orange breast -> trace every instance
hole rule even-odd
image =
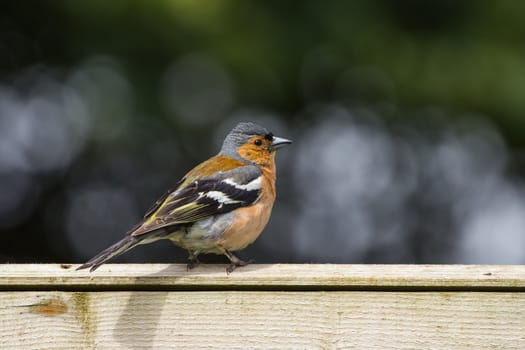
[[[261,197],[257,203],[248,207],[236,209],[234,218],[231,225],[227,228],[219,240],[218,245],[223,248],[232,251],[239,250],[244,248],[256,240],[265,227],[269,220],[275,198],[275,176],[274,169],[269,168],[262,169],[263,175]]]

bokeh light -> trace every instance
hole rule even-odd
[[[38,2],[30,6],[13,3],[0,12],[0,257],[5,262],[81,262],[117,241],[168,188],[172,188],[190,168],[218,152],[225,135],[238,121],[254,121],[295,142],[277,154],[278,196],[271,221],[260,239],[239,255],[262,262],[404,263],[525,263],[525,52],[520,41],[525,29],[517,2],[446,2],[362,1],[322,3],[308,0],[296,8],[279,2],[224,0],[205,7],[189,1],[133,2],[116,1],[110,6],[102,2]],[[186,253],[166,242],[140,247],[118,258],[118,262],[185,262]],[[203,261],[225,261],[220,257],[204,257]]]

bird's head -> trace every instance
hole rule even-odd
[[[223,143],[220,154],[235,158],[241,158],[242,160],[257,164],[267,164],[274,156],[276,150],[293,142],[290,140],[275,136],[265,128],[252,122],[241,122],[234,127],[226,137]]]

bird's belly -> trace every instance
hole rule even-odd
[[[225,252],[217,245],[218,239],[231,224],[233,216],[233,213],[227,213],[197,221],[192,225],[186,231],[171,235],[169,238],[177,245],[197,253],[214,253],[221,254]]]
[[[196,253],[210,253],[223,254],[225,250],[236,251],[244,248],[256,240],[266,225],[270,217],[272,206],[260,203],[249,207],[236,209],[235,211],[219,215],[198,221],[186,230],[182,230],[169,236],[170,240],[177,245]]]
[[[234,214],[235,216],[230,225],[219,238],[218,245],[223,248],[229,250],[234,251],[242,249],[256,240],[266,225],[270,217],[272,206],[261,203],[249,207],[237,209]]]

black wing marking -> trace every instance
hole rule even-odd
[[[157,213],[157,217],[165,217],[178,222],[193,222],[205,217],[227,212],[237,208],[251,205],[259,198],[260,188],[259,188],[261,173],[255,166],[248,166],[225,172],[219,173],[211,177],[199,179],[194,181],[184,188],[179,190],[172,194],[173,197],[168,200],[162,206]]]

